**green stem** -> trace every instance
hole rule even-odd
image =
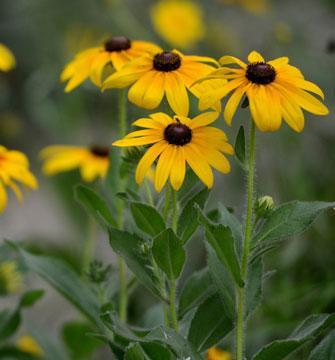
[[[165,199],[163,213],[163,217],[165,221],[166,223],[167,221],[169,216],[170,204],[170,188],[171,187],[167,186],[165,188]]]
[[[248,261],[253,224],[253,211],[254,189],[255,161],[255,125],[253,121],[251,121],[249,142],[248,163],[247,190],[247,207],[245,225],[245,235],[243,247],[241,273],[244,280],[246,283],[248,268]],[[245,296],[245,287],[238,287],[237,292],[237,313],[236,336],[236,360],[244,360],[245,338],[245,332],[246,328],[245,319]]]
[[[82,271],[83,275],[88,269],[90,264],[94,256],[95,251],[96,233],[97,228],[96,223],[93,218],[90,216],[88,217],[87,236],[84,245],[82,259]]]
[[[126,265],[124,261],[121,257],[118,257],[119,279],[119,284],[120,288],[119,293],[119,314],[120,320],[126,322],[127,320],[128,293],[127,290],[127,280]],[[125,137],[127,130],[127,118],[126,105],[127,101],[126,94],[126,90],[122,89],[119,93],[119,134],[120,138]],[[118,209],[118,216],[117,220],[119,229],[122,230],[124,226],[123,211],[124,213],[124,202],[119,200]],[[120,179],[118,192],[124,192],[126,188],[126,179]]]
[[[154,202],[153,198],[152,193],[149,182],[147,179],[145,179],[144,184],[147,197],[148,201],[151,206],[154,206]]]
[[[178,320],[177,315],[175,302],[176,300],[176,282],[175,280],[171,280],[170,283],[170,309],[172,325],[174,330],[178,332]]]
[[[178,208],[177,197],[177,193],[171,186],[172,204],[172,228],[176,233],[177,228],[178,216]]]

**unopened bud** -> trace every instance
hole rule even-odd
[[[259,198],[258,198],[255,205],[255,212],[258,218],[267,218],[271,214],[274,209],[275,206],[273,198],[270,196],[263,196]]]

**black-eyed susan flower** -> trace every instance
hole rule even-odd
[[[193,1],[187,0],[161,0],[153,5],[151,12],[151,18],[156,32],[167,42],[171,45],[178,48],[189,48],[195,45],[199,41],[203,39],[205,34],[205,26],[201,7]]]
[[[150,52],[157,52],[159,47],[151,43],[143,41],[131,40],[123,36],[115,36],[106,41],[104,44],[84,50],[77,54],[72,61],[67,64],[61,74],[61,81],[68,81],[64,92],[69,92],[71,91],[89,78],[96,85],[100,87],[101,85],[103,73],[107,65],[111,65],[113,69],[118,70],[131,60]]]
[[[26,156],[22,152],[14,150],[7,150],[4,146],[0,146],[0,213],[3,212],[7,204],[7,195],[6,188],[7,186],[11,188],[17,197],[20,202],[23,196],[17,182],[21,183],[27,187],[27,188],[36,189],[38,185],[35,176],[30,172],[29,167],[29,162]]]
[[[16,347],[21,351],[27,354],[34,356],[34,358],[41,358],[45,355],[43,350],[34,338],[29,335],[22,335],[16,342]]]
[[[228,352],[215,347],[213,347],[209,349],[207,353],[207,357],[206,360],[232,360],[232,356],[231,353]]]
[[[0,263],[0,295],[6,295],[13,294],[17,292],[21,289],[23,282],[22,276],[17,266],[16,261],[8,260]]]
[[[144,128],[143,130],[134,131],[122,139],[113,143],[114,146],[128,147],[133,146],[151,145],[139,162],[135,174],[136,182],[140,184],[150,170],[156,159],[158,159],[154,175],[154,185],[156,190],[160,192],[169,178],[172,186],[175,190],[179,190],[183,183],[185,177],[186,165],[187,163],[194,172],[208,188],[212,187],[214,179],[211,167],[223,173],[228,173],[230,170],[230,164],[224,154],[233,154],[233,148],[227,141],[227,137],[223,131],[215,127],[207,126],[212,123],[217,119],[219,114],[216,112],[208,112],[197,116],[191,120],[188,117],[178,116],[171,117],[163,113],[157,113],[153,114],[148,118],[142,118],[134,122],[133,125]]]
[[[304,127],[304,110],[316,115],[325,115],[329,112],[326,106],[319,100],[309,93],[317,94],[322,99],[324,99],[324,95],[321,89],[312,82],[305,80],[300,70],[289,64],[289,60],[286,56],[266,62],[262,56],[253,50],[248,57],[249,65],[232,56],[224,56],[219,60],[223,67],[210,74],[206,79],[210,77],[216,79],[221,77],[229,80],[229,82],[220,88],[208,92],[200,98],[199,107],[202,110],[209,108],[216,102],[233,92],[226,104],[224,112],[224,117],[227,123],[231,124],[233,117],[242,98],[246,95],[249,102],[251,115],[260,131],[275,131],[279,129],[281,125],[282,119],[294,130],[298,132],[302,131]],[[228,64],[235,64],[239,67],[227,67]]]
[[[14,68],[16,64],[16,62],[15,58],[13,54],[5,45],[0,43],[0,71],[2,71],[6,72]]]
[[[49,176],[79,168],[82,179],[87,182],[91,182],[98,178],[105,178],[109,165],[109,158],[110,148],[108,147],[95,145],[91,147],[70,146],[62,145],[55,145],[53,146],[48,146],[41,151],[40,156],[44,161],[43,167],[42,169],[43,173]]]
[[[185,56],[176,50],[170,51],[161,51],[154,54],[149,54],[135,60],[124,66],[121,70],[116,72],[107,78],[103,85],[103,89],[112,88],[125,88],[131,85],[128,93],[128,97],[131,102],[140,107],[151,110],[159,106],[165,95],[170,106],[176,115],[187,116],[189,111],[189,99],[187,90],[191,91],[195,96],[199,97],[202,93],[225,83],[226,79],[219,79],[217,83],[211,82],[207,82],[190,87],[198,79],[207,75],[215,69],[216,61],[212,58],[199,56]],[[219,107],[218,102],[214,106]]]

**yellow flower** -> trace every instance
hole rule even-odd
[[[51,176],[63,172],[79,168],[81,176],[85,182],[93,182],[97,177],[105,178],[109,165],[109,154],[110,150],[109,147],[99,146],[93,146],[89,148],[85,147],[60,145],[56,145],[54,146],[49,146],[43,149],[40,154],[41,158],[45,161],[42,169],[45,174]]]
[[[282,57],[271,61],[265,62],[264,58],[258,53],[254,51],[249,54],[248,59],[249,65],[236,58],[231,56],[224,56],[219,60],[223,67],[210,74],[205,80],[211,77],[215,79],[222,77],[231,80],[219,89],[209,91],[200,98],[199,107],[202,110],[209,108],[212,104],[226,96],[231,92],[234,91],[225,106],[224,115],[226,122],[230,125],[233,117],[242,98],[246,94],[249,102],[251,114],[259,130],[264,131],[275,131],[279,129],[283,118],[293,130],[298,132],[302,131],[304,127],[304,114],[302,109],[316,115],[327,115],[329,112],[326,106],[320,101],[309,93],[310,92],[317,94],[324,100],[324,96],[322,90],[315,84],[304,79],[302,74],[299,69],[290,65],[288,57]],[[228,64],[237,64],[240,68],[232,67],[224,67]]]
[[[157,108],[165,95],[170,106],[177,115],[187,116],[189,111],[189,101],[187,89],[193,93],[197,98],[202,93],[225,83],[226,80],[218,79],[219,83],[208,82],[191,87],[194,82],[200,78],[205,76],[215,69],[213,66],[204,63],[212,63],[217,64],[215,60],[211,58],[198,56],[185,56],[176,50],[170,51],[161,51],[155,54],[146,55],[131,62],[127,65],[107,78],[103,85],[103,89],[110,88],[124,88],[132,85],[128,93],[129,101],[140,107],[151,110]],[[220,104],[214,104],[218,107]]]
[[[16,64],[16,62],[15,58],[13,54],[5,45],[0,43],[0,71],[2,71],[6,72],[14,68]]]
[[[0,295],[5,295],[15,293],[19,291],[21,287],[23,282],[21,274],[18,270],[17,267],[17,263],[14,261],[5,261],[1,263],[0,264]]]
[[[205,360],[232,360],[232,357],[230,353],[222,350],[218,348],[213,347],[209,349],[207,353],[207,359]]]
[[[145,129],[136,131],[129,134],[121,140],[114,142],[113,145],[122,147],[133,146],[151,145],[142,158],[139,163],[136,170],[136,182],[141,183],[149,171],[153,163],[158,158],[155,174],[154,185],[156,190],[160,192],[169,178],[172,186],[175,190],[179,190],[183,183],[185,177],[186,163],[190,166],[193,171],[208,188],[212,187],[214,179],[211,166],[221,172],[227,174],[230,170],[230,165],[223,153],[233,154],[233,148],[227,141],[227,137],[223,131],[217,128],[206,126],[214,122],[218,117],[219,113],[215,112],[208,112],[197,116],[191,120],[188,117],[178,116],[171,117],[163,113],[157,113],[150,115],[150,118],[141,118],[132,124]]]
[[[111,65],[116,71],[120,69],[131,60],[150,52],[157,52],[159,48],[155,45],[151,43],[142,41],[132,41],[123,36],[115,36],[117,37],[112,37],[102,45],[84,50],[77,54],[72,61],[67,64],[61,74],[61,81],[68,81],[64,92],[69,92],[71,91],[89,78],[96,85],[100,87],[102,81],[103,71],[106,69],[107,65]]]
[[[191,47],[200,40],[204,38],[205,32],[205,25],[203,21],[201,8],[193,1],[187,0],[163,0],[156,3],[151,10],[151,18],[156,32],[166,41],[173,46],[183,48],[187,48]]]
[[[22,193],[16,182],[20,182],[27,187],[32,189],[36,189],[38,185],[37,181],[33,174],[29,170],[29,162],[27,158],[23,153],[18,151],[8,150],[3,146],[0,145],[0,213],[3,212],[7,204],[7,195],[5,187],[8,186],[13,190],[17,197],[20,202],[22,199]]]
[[[262,14],[269,10],[269,1],[267,0],[220,0],[224,3],[228,5],[234,4],[238,5],[242,7],[246,10],[252,13],[258,14]]]
[[[44,353],[44,352],[35,339],[28,335],[24,335],[19,338],[16,343],[16,347],[21,351],[39,358],[43,357]]]

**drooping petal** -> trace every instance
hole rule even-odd
[[[297,132],[301,132],[303,130],[305,121],[303,112],[300,107],[300,106],[295,103],[290,97],[286,96],[282,96],[281,101],[282,114],[285,121],[293,130]]]
[[[0,214],[3,213],[3,212],[7,205],[7,195],[6,190],[3,184],[0,181]]]
[[[91,67],[90,76],[91,80],[96,86],[100,87],[102,84],[102,80],[103,70],[110,60],[110,55],[106,52],[102,52],[101,54],[97,55],[97,56],[93,62]]]
[[[189,111],[189,100],[186,88],[178,73],[174,72],[166,73],[165,80],[165,86],[166,96],[169,104],[172,109],[175,113],[177,115],[187,116]]]
[[[172,186],[174,190],[178,191],[182,185],[184,181],[186,169],[185,161],[184,148],[182,147],[177,147],[176,152],[175,158],[172,168],[171,166],[170,177],[170,181]]]
[[[232,121],[233,117],[242,98],[250,85],[249,83],[248,85],[241,87],[239,87],[236,89],[228,100],[225,107],[224,114],[224,118],[227,124],[230,125]]]
[[[168,145],[165,149],[161,154],[158,161],[155,172],[155,176],[154,185],[157,192],[160,192],[164,186],[170,174],[171,167],[174,166],[176,151],[177,153],[177,146],[175,145]]]
[[[150,169],[153,163],[161,153],[163,151],[167,148],[168,144],[167,142],[163,140],[155,144],[149,148],[139,162],[136,171],[135,178],[137,183],[140,184],[143,180]]]

